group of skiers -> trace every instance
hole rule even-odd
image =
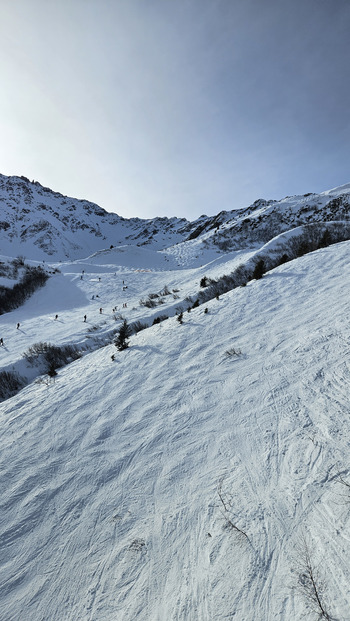
[[[115,306],[112,310],[113,313],[117,311],[119,306]],[[87,322],[87,316],[86,313],[83,317],[83,322]],[[0,346],[3,346],[4,344],[3,338],[0,338]],[[127,288],[123,279],[123,290],[124,292]],[[16,325],[16,329],[20,329],[20,324],[19,321]],[[103,308],[101,306],[99,309],[100,314],[104,313],[103,312]],[[98,295],[92,295],[92,300],[99,297]],[[123,304],[123,308],[127,308],[127,304],[125,301]],[[58,320],[58,314],[55,314],[54,319],[54,320]],[[83,279],[84,274],[84,270],[83,270],[81,275],[81,279]],[[101,281],[101,277],[99,277],[99,281]]]

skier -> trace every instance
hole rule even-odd
[[[85,313],[84,317],[84,321],[85,323],[87,319],[87,315]]]
[[[58,314],[55,315],[55,320],[59,319],[58,318]]]
[[[20,325],[20,324],[18,321],[16,328],[19,329]]]
[[[99,310],[99,311],[101,315],[103,310],[101,307]]]

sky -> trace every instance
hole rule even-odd
[[[87,199],[124,217],[178,216],[193,220],[202,214],[213,215],[220,211],[246,207],[258,198],[279,199],[285,196],[326,190],[349,182],[350,106],[350,0],[77,0],[0,0],[1,15],[0,26],[0,174],[24,175],[68,196]]]

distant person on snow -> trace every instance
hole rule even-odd
[[[58,318],[58,314],[55,315],[55,320],[59,319]]]
[[[0,346],[3,346],[4,345],[3,338],[0,338]]]
[[[84,321],[85,323],[87,319],[87,315],[85,313],[84,317]]]
[[[17,323],[17,324],[16,328],[19,329],[20,325],[20,323]]]
[[[99,311],[101,315],[103,310],[101,307],[99,310]]]

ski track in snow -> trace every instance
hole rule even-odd
[[[129,350],[118,353],[113,345],[103,347],[60,370],[56,382],[49,385],[33,383],[0,406],[2,437],[0,488],[2,505],[1,520],[0,608],[2,621],[204,621],[234,619],[238,621],[299,621],[316,618],[297,587],[302,537],[308,539],[315,564],[325,585],[324,596],[336,621],[350,620],[349,567],[350,539],[349,500],[346,487],[338,483],[338,471],[349,481],[350,423],[349,419],[350,329],[348,322],[349,242],[311,254],[266,274],[264,278],[207,303],[207,316],[201,307],[185,314],[183,326],[173,317],[132,337]],[[142,273],[99,265],[97,259],[80,280],[80,263],[62,266],[63,274],[53,278],[21,308],[1,317],[1,330],[6,330],[3,366],[13,365],[32,342],[83,342],[87,334],[82,318],[85,311],[91,325],[99,321],[101,334],[116,326],[109,308],[128,299],[127,319],[142,319],[146,313],[137,300],[165,286],[181,288],[181,299],[198,291],[200,276],[225,273],[225,265],[216,263],[196,269]],[[224,354],[233,346],[241,350],[242,354],[231,358]],[[60,302],[60,324],[51,317]],[[20,320],[23,330],[19,335],[11,328]],[[220,485],[225,508],[217,493]],[[129,289],[122,293],[122,279]],[[236,263],[233,256],[226,272]],[[99,301],[90,299],[98,291]],[[229,522],[248,535],[240,534]]]

